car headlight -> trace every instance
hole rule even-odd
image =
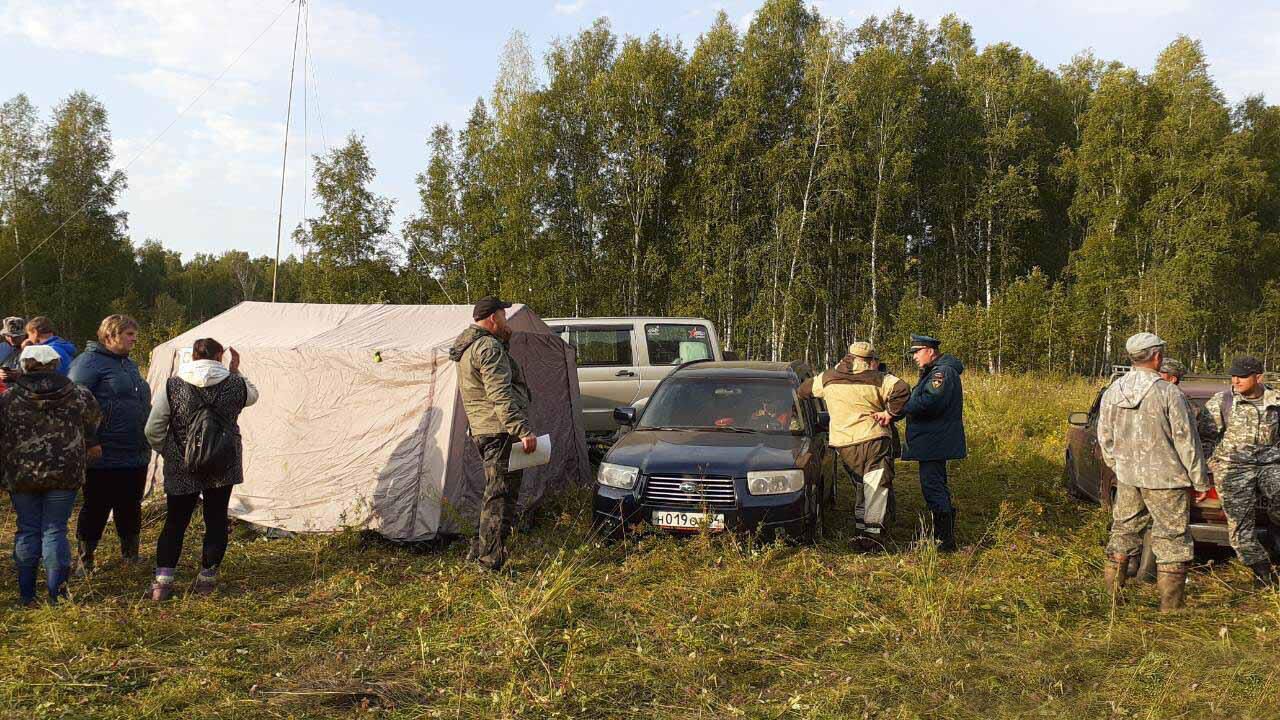
[[[627,490],[634,488],[639,472],[638,468],[607,463],[600,463],[597,479],[600,484],[610,487]]]
[[[747,473],[747,484],[749,492],[753,495],[771,495],[789,493],[801,491],[804,487],[804,474],[802,470],[796,469]]]

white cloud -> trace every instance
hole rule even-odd
[[[1077,0],[1059,6],[1059,10],[1094,15],[1122,15],[1130,17],[1137,16],[1148,18],[1176,15],[1188,12],[1197,4],[1196,0]]]
[[[575,0],[571,2],[556,2],[553,9],[556,14],[563,15],[571,15],[576,14],[585,8],[588,0]]]

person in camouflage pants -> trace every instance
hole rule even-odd
[[[1280,527],[1280,448],[1276,448],[1280,435],[1280,392],[1262,383],[1262,363],[1252,356],[1235,359],[1231,367],[1232,390],[1220,392],[1208,401],[1198,421],[1201,437],[1215,446],[1210,462],[1227,519],[1230,542],[1242,562],[1251,568],[1258,586],[1276,586],[1277,577],[1269,555],[1258,539],[1256,523],[1260,502],[1274,527]]]
[[[490,570],[501,569],[508,557],[505,541],[513,526],[522,479],[522,471],[508,472],[510,454],[517,443],[526,454],[536,451],[537,443],[529,418],[531,396],[520,367],[510,353],[507,343],[511,335],[504,312],[513,305],[487,296],[478,302],[473,311],[474,323],[458,337],[450,351],[450,357],[457,365],[458,383],[472,438],[483,462],[486,481],[476,537],[467,558]]]
[[[1163,359],[1164,341],[1150,333],[1140,333],[1128,339],[1125,345],[1134,369],[1111,384],[1102,397],[1097,434],[1103,462],[1115,472],[1116,483],[1111,536],[1107,548],[1108,558],[1104,568],[1104,582],[1112,598],[1118,601],[1127,577],[1129,558],[1140,550],[1143,534],[1150,528],[1157,567],[1157,584],[1162,612],[1177,610],[1183,606],[1186,574],[1193,556],[1193,543],[1189,532],[1190,492],[1203,493],[1210,488],[1196,428],[1182,393],[1156,373]]]

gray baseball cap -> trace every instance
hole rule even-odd
[[[1127,353],[1131,355],[1135,355],[1151,348],[1164,346],[1168,344],[1153,333],[1143,332],[1131,336],[1126,342],[1125,348]]]

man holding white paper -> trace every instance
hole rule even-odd
[[[506,310],[513,305],[489,295],[476,303],[473,312],[474,323],[459,336],[450,351],[450,357],[457,365],[459,387],[472,438],[484,464],[486,481],[477,534],[467,558],[490,570],[500,570],[508,556],[504,541],[512,529],[522,478],[518,463],[511,463],[514,445],[518,443],[523,454],[534,454],[540,442],[532,431],[529,418],[530,394],[519,365],[511,355],[508,347],[511,331],[506,321]]]

